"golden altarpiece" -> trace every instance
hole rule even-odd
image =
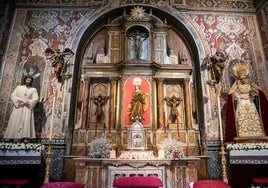
[[[200,138],[200,131],[198,127],[196,117],[196,98],[193,83],[193,67],[187,46],[178,33],[164,21],[150,14],[146,14],[144,8],[137,6],[131,12],[115,19],[108,20],[107,24],[94,34],[85,47],[80,71],[81,75],[80,85],[78,86],[76,106],[75,123],[71,156],[66,157],[66,174],[74,173],[76,182],[85,183],[88,188],[112,187],[112,183],[115,177],[120,176],[147,175],[153,175],[161,178],[167,188],[179,187],[184,188],[188,182],[196,180],[200,174],[206,174],[206,166],[202,160],[202,152]],[[93,159],[88,157],[90,143],[97,138],[107,138],[116,154],[115,159]],[[158,154],[162,144],[167,137],[180,141],[184,157],[179,160],[167,159],[159,159]],[[145,95],[142,109],[137,112],[130,106],[137,90]],[[68,165],[75,165],[74,172],[69,170]],[[201,171],[197,171],[199,165],[204,165]],[[123,158],[123,154],[131,157]],[[132,133],[137,134],[132,137]]]

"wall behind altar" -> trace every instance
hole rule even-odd
[[[51,85],[52,81],[51,75],[54,70],[44,54],[45,48],[62,49],[68,47],[75,51],[85,30],[104,12],[115,9],[120,6],[136,4],[128,1],[123,2],[105,1],[90,1],[85,4],[79,4],[79,1],[64,1],[58,4],[53,1],[45,3],[39,0],[32,4],[30,0],[16,1],[17,7],[13,13],[12,9],[13,5],[9,0],[2,3],[1,10],[0,51],[1,62],[0,93],[0,137],[4,134],[12,108],[10,100],[10,95],[14,88],[20,83],[23,72],[29,72],[31,66],[37,74],[41,73],[33,85],[39,89],[40,101],[36,109],[36,130],[39,138],[49,138],[49,122],[53,106],[57,115],[55,119],[56,123],[54,130],[53,138],[68,140],[67,155],[69,152],[74,124],[69,110],[75,105],[72,99],[74,92],[71,87],[80,79],[72,77],[65,82],[62,88],[60,84]],[[202,0],[198,2],[193,0],[180,1],[152,1],[143,3],[166,11],[178,18],[189,28],[190,32],[198,34],[197,38],[200,46],[204,49],[205,53],[199,53],[200,64],[207,54],[214,54],[216,50],[222,51],[228,55],[228,59],[241,58],[252,65],[255,80],[264,90],[268,94],[267,62],[268,52],[267,47],[268,39],[267,18],[268,6],[265,2],[257,4],[257,11],[254,7],[254,3],[250,0],[242,1],[227,0],[213,1]],[[207,72],[202,72],[202,88],[204,96],[204,120],[203,124],[205,132],[203,140],[207,154],[211,156],[210,162],[211,176],[220,177],[220,169],[213,166],[219,164],[219,157],[217,153],[219,145],[219,131],[215,91],[206,84],[208,77]],[[70,58],[68,70],[71,74],[75,74],[74,65],[74,58]],[[230,86],[229,75],[226,71],[225,76],[227,93]],[[56,88],[57,92],[57,102],[53,104],[53,92]],[[224,110],[225,100],[221,102]]]
[[[264,53],[264,57],[262,57],[262,58],[265,63],[265,65],[264,70],[260,70],[263,72],[265,72],[267,71],[268,63],[267,64],[268,60],[268,3],[266,2],[263,6],[259,5],[257,10],[257,20],[260,30],[260,35],[262,43],[260,50],[263,49]],[[267,88],[268,87],[264,87],[264,90],[266,91],[266,95],[268,90]],[[264,82],[267,83],[267,75]],[[261,77],[260,79],[262,79]]]

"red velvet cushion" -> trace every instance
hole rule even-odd
[[[163,187],[163,183],[162,182],[159,178],[153,177],[144,177],[136,176],[134,177],[125,177],[117,178],[114,182],[113,186],[117,188],[156,188]]]
[[[264,185],[268,184],[268,178],[255,178],[251,181],[255,184],[262,185]]]
[[[28,184],[29,181],[28,180],[24,180],[10,179],[2,179],[4,180],[0,180],[0,184],[5,185],[23,185]]]
[[[45,184],[40,188],[84,188],[84,184],[77,183],[73,182],[50,182]]]
[[[200,181],[195,181],[194,184],[193,188],[231,188],[231,186],[226,183],[222,181],[216,180],[198,180]]]

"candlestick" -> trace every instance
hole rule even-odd
[[[95,138],[97,135],[97,120],[95,123]]]
[[[164,134],[166,134],[166,121],[165,112],[163,112],[163,122]]]
[[[220,151],[221,156],[222,172],[222,177],[224,182],[228,183],[227,173],[226,166],[226,160],[225,156],[226,154],[224,145],[223,140],[223,133],[222,126],[221,113],[220,96],[219,91],[217,97],[218,112],[219,124],[220,132],[221,148],[221,153]]]
[[[158,158],[160,159],[164,159],[165,157],[165,151],[162,149],[160,149],[158,153]]]
[[[179,120],[177,116],[177,127],[178,139],[180,135],[179,132]]]
[[[113,148],[110,152],[110,158],[112,159],[116,158],[116,152]]]
[[[223,141],[223,134],[222,127],[221,112],[220,98],[221,97],[217,96],[218,111],[219,124],[220,132],[220,139],[222,143]]]
[[[46,154],[47,155],[46,158],[46,168],[45,173],[44,184],[49,182],[50,180],[50,171],[51,163],[51,159],[52,151],[51,153],[52,148],[51,146],[51,142],[50,140]]]
[[[110,114],[112,114],[110,110],[109,117],[109,125],[108,123],[109,127],[108,126],[109,130],[109,133],[111,133],[112,121],[112,115]]]
[[[56,97],[56,92],[54,87],[53,90],[53,95],[54,93],[53,97],[53,101],[52,110],[51,119],[50,130],[49,139],[51,142],[52,138],[53,130],[54,116],[55,109]]]

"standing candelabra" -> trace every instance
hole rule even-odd
[[[221,105],[220,101],[221,91],[222,89],[220,84],[218,84],[222,81],[224,66],[225,68],[225,63],[226,59],[223,53],[219,52],[216,52],[215,55],[211,56],[207,56],[204,60],[201,66],[201,70],[207,70],[210,72],[210,76],[207,82],[207,84],[215,89],[216,96],[217,98],[218,116],[220,133],[221,150],[220,152],[221,158],[222,174],[222,178],[224,182],[228,183],[227,173],[226,166],[226,154],[224,142],[223,137],[222,121],[221,112]]]
[[[44,183],[48,183],[49,182],[51,166],[52,156],[52,140],[53,134],[54,118],[55,110],[57,95],[57,80],[59,84],[60,83],[64,84],[65,88],[64,89],[65,92],[67,89],[67,82],[72,76],[73,75],[69,72],[68,68],[70,65],[70,59],[74,54],[74,53],[71,49],[67,48],[66,48],[62,51],[59,50],[61,49],[53,50],[49,48],[48,47],[45,51],[46,56],[48,56],[47,59],[52,62],[51,63],[52,67],[54,67],[54,77],[51,82],[51,85],[53,89],[53,101],[51,118],[49,134],[49,142],[46,154],[46,169],[45,174]],[[63,102],[62,106],[66,105]]]
[[[57,93],[55,81],[55,79],[52,80],[53,94],[53,98],[52,111],[50,124],[49,135],[49,142],[46,154],[46,169],[44,183],[48,183],[49,182],[50,174],[51,165],[52,153],[52,144],[53,130],[54,118],[55,108]]]
[[[220,153],[221,157],[222,175],[223,181],[227,183],[228,183],[227,173],[226,166],[226,154],[223,138],[223,134],[221,116],[221,112],[220,97],[218,93],[217,99],[218,111],[218,115],[220,131],[220,137],[221,145],[221,149]]]
[[[44,184],[49,182],[50,172],[51,165],[52,149],[52,144],[50,139],[48,147],[46,154],[46,169],[45,173]]]

